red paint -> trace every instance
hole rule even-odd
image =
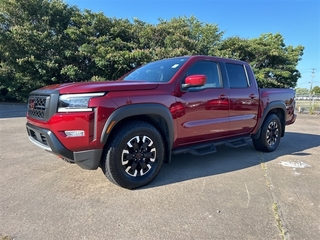
[[[207,77],[204,75],[193,75],[186,77],[185,82],[185,83],[192,86],[200,86],[205,84],[206,82]]]
[[[105,96],[92,98],[89,102],[89,106],[97,112],[56,113],[47,121],[38,120],[27,116],[28,122],[38,127],[50,130],[66,148],[72,151],[78,151],[103,148],[100,138],[103,133],[103,128],[110,115],[116,110],[122,107],[136,104],[153,103],[161,104],[170,111],[173,120],[174,138],[172,148],[191,144],[247,134],[255,134],[259,129],[259,123],[266,107],[273,101],[285,102],[287,109],[285,116],[285,121],[288,125],[295,121],[294,108],[294,92],[289,89],[258,89],[252,70],[246,62],[207,56],[193,56],[188,58],[184,64],[168,82],[118,81],[74,83],[55,85],[45,87],[39,90],[44,91],[58,90],[60,94],[77,94],[84,93],[105,92]],[[185,77],[189,68],[198,61],[212,61],[218,63],[222,84],[221,88],[209,88],[204,90],[192,92],[181,88],[182,80],[185,84],[196,85],[203,85],[206,81],[206,76],[201,74]],[[242,64],[246,69],[250,86],[246,88],[233,89],[229,87],[228,79],[223,66],[224,63]],[[85,130],[85,136],[73,138],[65,136],[63,132],[67,130]],[[35,107],[32,100],[29,107]]]

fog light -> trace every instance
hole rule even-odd
[[[64,131],[64,133],[65,133],[67,137],[80,137],[85,136],[85,134],[83,130],[73,130],[71,131]]]

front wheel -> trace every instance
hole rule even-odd
[[[259,138],[257,139],[253,139],[252,138],[254,147],[259,151],[267,152],[271,152],[275,150],[278,146],[280,142],[282,129],[281,123],[279,119],[275,114],[270,114],[265,120],[262,126],[261,127],[261,133]]]
[[[155,127],[147,122],[136,121],[129,124],[123,125],[113,136],[112,140],[106,145],[102,161],[102,169],[109,180],[114,183],[124,188],[131,189],[141,187],[149,183],[156,177],[160,170],[163,161],[164,153],[164,144],[161,135]]]

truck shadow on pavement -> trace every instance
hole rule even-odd
[[[247,146],[239,148],[232,148],[225,146],[217,146],[217,153],[212,154],[200,157],[189,154],[173,155],[172,160],[170,164],[163,164],[161,171],[155,180],[141,189],[152,188],[199,178],[221,174],[252,167],[258,165],[262,162],[268,162],[274,160],[283,155],[291,155],[296,159],[310,154],[301,151],[320,146],[320,136],[318,135],[289,132],[287,132],[281,140],[279,147],[274,152],[268,153],[261,153],[255,150],[251,141],[249,141]]]

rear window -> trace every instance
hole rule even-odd
[[[245,88],[249,87],[248,79],[247,76],[244,65],[226,63],[226,66],[229,80],[230,86],[230,88]]]

